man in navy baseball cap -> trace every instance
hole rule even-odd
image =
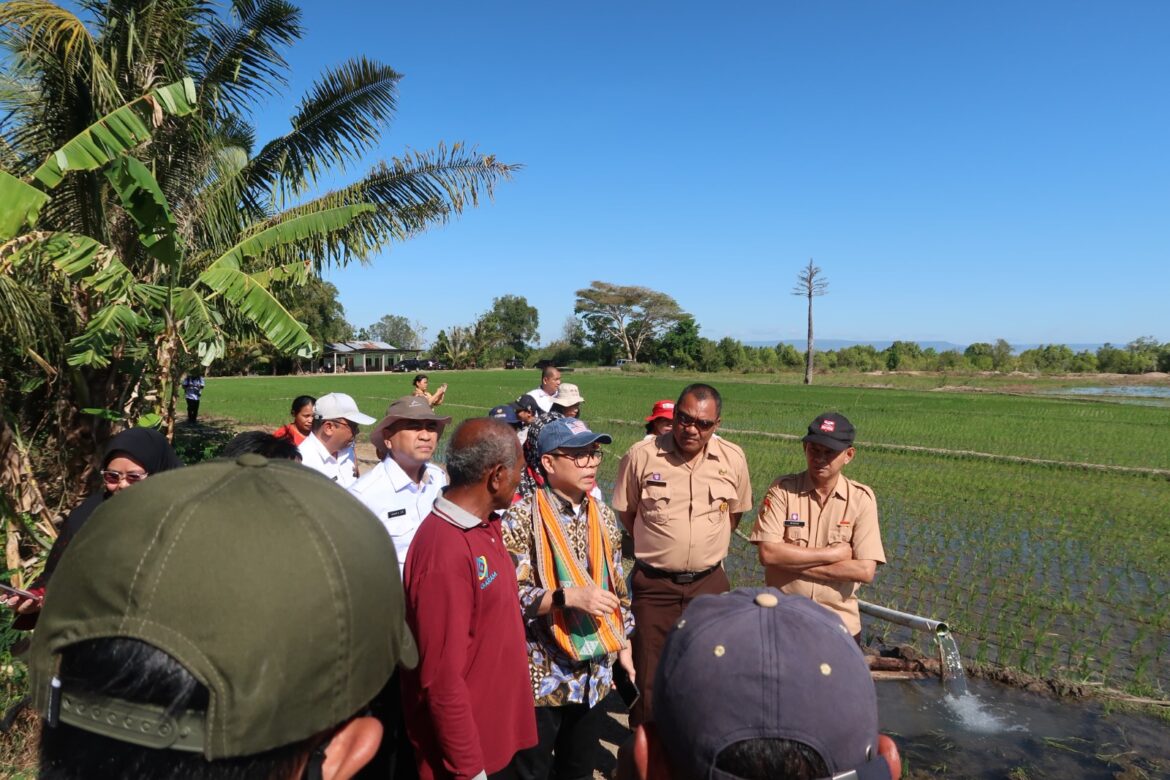
[[[743,588],[723,594],[696,597],[668,638],[654,680],[653,722],[637,728],[632,746],[619,759],[619,777],[646,780],[707,780],[763,780],[848,778],[852,780],[894,780],[901,775],[901,759],[894,741],[878,733],[876,693],[865,659],[839,618],[805,598],[785,595],[772,588]]]

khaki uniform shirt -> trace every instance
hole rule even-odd
[[[669,434],[634,444],[619,463],[612,507],[619,512],[636,510],[633,531],[636,560],[658,569],[673,572],[700,572],[714,567],[727,556],[732,528],[731,514],[745,512],[752,507],[751,486],[746,458],[741,447],[714,436],[692,464],[677,452],[673,437]]]
[[[851,545],[854,559],[886,562],[880,535],[876,499],[869,487],[840,475],[833,492],[827,499],[823,508],[818,504],[813,485],[806,472],[780,477],[769,487],[751,537],[751,542],[788,542],[804,547],[824,547],[837,542],[846,542]],[[786,593],[805,596],[830,609],[842,619],[851,634],[858,634],[861,628],[856,594],[858,583],[846,582],[830,583],[792,575],[775,567],[765,567],[765,583]]]

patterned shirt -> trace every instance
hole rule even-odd
[[[537,616],[536,611],[546,591],[557,588],[557,583],[541,583],[534,561],[535,553],[534,522],[540,522],[534,497],[514,504],[503,519],[501,530],[504,542],[515,564],[521,605],[524,611],[526,638],[533,695],[537,706],[560,706],[582,702],[592,708],[609,693],[612,681],[612,669],[617,657],[616,652],[594,660],[573,661],[558,647],[551,630],[551,615]],[[615,592],[620,601],[623,627],[627,638],[634,631],[634,622],[621,557],[621,543],[619,527],[612,510],[602,502],[597,502],[599,518],[611,545],[613,559],[611,563]],[[568,542],[579,561],[587,562],[587,501],[597,500],[588,495],[575,514],[570,502],[547,491],[552,507],[563,527]]]

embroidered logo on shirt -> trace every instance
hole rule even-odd
[[[480,583],[479,587],[482,590],[491,584],[497,576],[497,572],[489,572],[487,560],[485,556],[478,556],[476,560],[477,573],[477,577]]]

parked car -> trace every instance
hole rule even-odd
[[[504,364],[504,369],[518,369],[523,368],[523,361],[519,358],[513,357],[506,360]]]
[[[395,364],[391,369],[392,372],[416,372],[425,368],[423,360],[413,359],[405,359]]]

